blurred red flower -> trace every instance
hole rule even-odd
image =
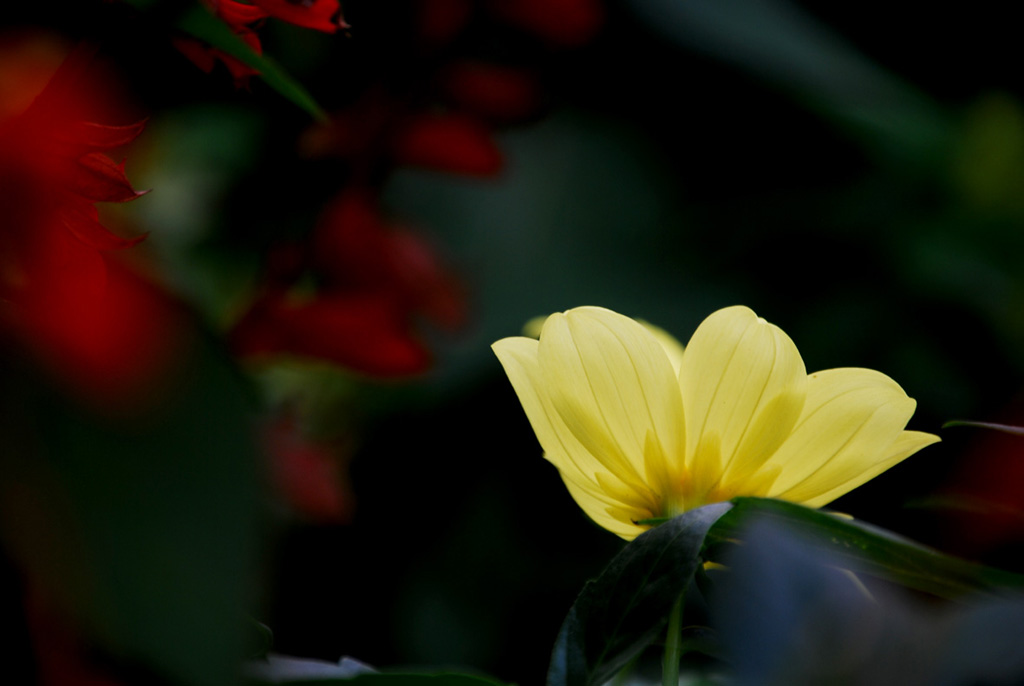
[[[463,296],[457,279],[446,271],[430,246],[415,232],[383,221],[372,193],[364,189],[350,189],[335,198],[323,212],[312,237],[312,262],[327,291],[386,294],[408,316],[415,313],[424,315],[434,324],[450,330],[462,325],[465,315]]]
[[[72,52],[46,84],[25,80],[21,88],[39,93],[4,94],[10,101],[32,101],[23,111],[10,115],[11,108],[0,106],[9,115],[0,119],[0,215],[6,220],[0,234],[0,331],[5,329],[64,381],[91,395],[115,396],[141,385],[165,360],[176,318],[168,301],[156,288],[118,262],[108,261],[103,254],[134,246],[143,237],[121,238],[102,225],[94,202],[127,202],[144,194],[134,190],[125,175],[123,162],[117,163],[104,153],[132,142],[143,130],[143,122],[116,127],[85,121],[88,112],[107,108],[110,103],[93,104],[90,94],[103,91],[90,72],[93,50],[83,46]],[[4,50],[4,73],[24,68],[37,73],[31,58],[16,50]]]
[[[304,435],[294,416],[287,412],[267,426],[265,433],[265,445],[268,453],[271,482],[278,494],[292,510],[313,521],[323,523],[348,523],[351,519],[354,507],[354,496],[342,461],[347,461],[348,447],[338,440],[328,441],[315,440]]]
[[[503,158],[489,126],[478,118],[459,112],[436,112],[408,111],[396,100],[378,91],[369,94],[357,104],[332,116],[331,122],[314,125],[303,134],[299,143],[301,153],[311,158],[342,157],[355,167],[398,166],[420,167],[473,176],[493,177],[502,170]]]
[[[390,226],[382,220],[369,192],[350,189],[334,200],[321,215],[304,257],[296,260],[294,252],[286,250],[288,259],[271,260],[291,272],[268,274],[267,287],[233,329],[232,338],[236,352],[247,357],[286,354],[323,359],[371,376],[403,376],[426,371],[431,358],[417,331],[417,319],[422,316],[445,328],[459,327],[464,317],[464,303],[458,283],[442,266],[432,250],[414,232]],[[305,277],[311,277],[317,284],[315,292],[306,293],[294,286]]]
[[[461,114],[441,114],[425,113],[409,118],[395,133],[392,140],[392,153],[396,162],[400,164],[476,176],[493,176],[501,171],[503,160],[502,155],[488,128],[477,119]]]

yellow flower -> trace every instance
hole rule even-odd
[[[699,326],[685,349],[668,334],[603,308],[583,307],[552,315],[544,322],[539,339],[516,337],[502,339],[492,346],[510,379],[546,456],[558,469],[573,498],[596,523],[628,540],[650,527],[638,521],[673,516],[690,509],[739,496],[773,497],[819,507],[852,490],[939,438],[931,434],[903,430],[917,405],[892,379],[876,371],[857,368],[830,369],[808,375],[800,354],[787,334],[745,307],[737,306],[716,311]]]

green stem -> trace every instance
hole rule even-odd
[[[674,603],[670,613],[666,637],[666,643],[663,658],[663,686],[678,686],[679,678],[679,669],[681,654],[681,629],[684,600],[684,593]]]

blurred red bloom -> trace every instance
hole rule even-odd
[[[94,90],[90,76],[91,50],[80,46],[62,64],[24,111],[0,120],[0,214],[6,221],[0,236],[0,325],[22,341],[45,365],[79,390],[101,395],[117,395],[143,382],[164,360],[174,319],[163,295],[124,266],[104,259],[103,252],[121,250],[137,243],[143,237],[122,238],[101,225],[95,202],[127,202],[144,194],[134,190],[125,175],[123,162],[116,163],[104,153],[132,142],[142,131],[143,123],[112,127],[83,120],[95,108],[89,97]]]
[[[407,113],[399,102],[375,91],[352,107],[334,115],[329,123],[313,125],[303,136],[300,142],[301,153],[310,157],[343,157],[356,166],[381,164],[419,167],[474,176],[494,176],[502,170],[503,158],[489,126],[476,117],[459,112],[446,113],[413,111]]]
[[[271,480],[279,495],[297,513],[316,522],[329,523],[347,523],[351,520],[354,504],[354,497],[342,461],[349,454],[345,446],[336,441],[318,441],[304,436],[294,417],[286,414],[268,426],[265,433]]]
[[[392,153],[397,163],[477,176],[493,176],[501,171],[503,160],[501,152],[494,140],[490,130],[477,119],[461,114],[436,114],[428,113],[412,117],[396,131],[392,140]]]
[[[426,371],[430,359],[427,350],[415,335],[402,309],[384,294],[364,295],[321,294],[309,299],[294,298],[285,293],[271,291],[262,295],[234,328],[232,335],[235,350],[244,357],[263,357],[269,355],[284,354],[321,359],[373,376],[405,376]]]
[[[458,327],[464,318],[464,305],[457,281],[444,270],[430,248],[414,233],[389,226],[383,222],[368,192],[351,190],[336,198],[323,213],[310,242],[308,258],[296,265],[293,253],[279,262],[296,269],[291,275],[272,274],[271,284],[234,328],[232,336],[236,351],[245,357],[286,354],[323,359],[372,376],[402,376],[426,371],[431,358],[417,331],[416,319],[423,315],[442,327]],[[313,276],[319,286],[314,294],[296,293],[291,287],[303,274]]]
[[[338,196],[324,211],[312,237],[313,263],[327,290],[387,294],[407,313],[421,313],[437,325],[450,330],[461,326],[465,315],[463,297],[457,280],[445,270],[431,248],[416,233],[384,222],[371,194],[364,190],[352,189]]]

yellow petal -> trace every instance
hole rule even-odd
[[[781,467],[781,472],[770,495],[797,502],[823,504],[873,477],[937,438],[930,435],[903,431],[917,404],[894,381],[882,373],[866,369],[847,368],[822,371],[810,376],[804,410],[790,437],[768,463]]]
[[[835,485],[830,488],[824,478],[815,485],[815,489],[826,489],[819,495],[810,498],[802,502],[810,507],[821,507],[877,476],[916,452],[925,447],[940,441],[939,437],[928,433],[912,431],[904,431],[889,448],[888,455],[856,476],[844,481],[840,475],[834,481]]]
[[[613,461],[610,465],[606,455],[596,455],[579,441],[553,406],[550,396],[550,380],[542,375],[538,360],[539,344],[536,340],[523,337],[512,337],[497,341],[491,346],[507,374],[544,451],[544,457],[554,464],[567,483],[574,483],[578,491],[592,493],[592,499],[601,500],[603,509],[616,504],[631,508],[650,508],[652,502],[648,486],[628,473],[624,474]]]
[[[662,346],[667,354],[677,376],[681,368],[684,346],[673,336],[661,328],[643,320],[638,320],[656,339]]]
[[[683,439],[682,402],[669,358],[655,337],[640,324],[626,317],[601,308],[583,307],[549,317],[541,333],[538,360],[553,406],[578,441],[624,482],[645,484],[657,491],[664,487],[666,461],[674,461],[681,466]],[[649,461],[651,440],[657,444],[652,450],[664,458]]]
[[[631,515],[632,510],[623,510],[607,504],[591,490],[582,488],[578,485],[568,480],[563,479],[565,484],[574,500],[587,515],[591,519],[600,526],[627,540],[631,540],[648,528],[634,524],[632,520],[637,520],[652,516],[639,514]]]
[[[700,325],[684,351],[680,379],[687,430],[687,454],[696,457],[704,435],[714,433],[718,436],[724,477],[741,479],[758,469],[785,440],[799,417],[803,406],[807,379],[804,364],[793,342],[777,327],[759,318],[749,308],[738,306],[716,311]],[[700,466],[693,464],[691,470],[700,470]]]
[[[524,336],[536,339],[540,337],[543,326],[549,315],[541,315],[531,319],[523,326],[523,330],[522,332]]]
[[[492,348],[503,366],[522,405],[547,459],[553,463],[566,478],[582,482],[592,481],[596,472],[606,470],[599,460],[584,448],[565,425],[551,405],[537,361],[538,341],[523,337],[511,337],[497,341]]]

